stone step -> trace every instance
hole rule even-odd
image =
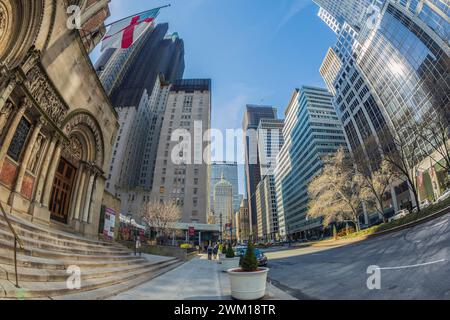
[[[132,256],[129,259],[120,261],[111,261],[107,259],[100,261],[87,261],[79,260],[75,261],[69,259],[64,261],[50,258],[27,256],[29,255],[24,255],[19,252],[17,256],[18,264],[19,267],[23,267],[53,270],[65,270],[72,265],[77,265],[83,268],[102,268],[115,267],[136,264],[143,263],[147,261],[144,259]],[[13,256],[13,252],[10,250],[5,250],[0,248],[0,265],[14,265]]]
[[[26,237],[55,243],[64,246],[84,247],[92,249],[98,249],[107,248],[110,250],[115,249],[120,250],[124,248],[114,243],[111,243],[98,240],[87,239],[74,234],[69,234],[69,233],[56,230],[52,230],[44,227],[32,224],[29,222],[8,214],[8,216],[12,224],[19,237],[22,235]],[[0,214],[0,228],[7,231],[11,232],[2,214]]]
[[[121,293],[132,289],[166,273],[177,268],[185,262],[179,261],[165,268],[150,274],[137,277],[121,283],[107,287],[100,288],[98,289],[59,296],[55,296],[51,297],[51,300],[105,300],[111,298],[120,294]]]
[[[155,267],[176,259],[172,258],[153,262],[148,261],[148,262],[115,267],[97,268],[85,268],[80,266],[82,280],[86,280],[90,279],[99,278],[132,272]],[[69,276],[65,269],[41,269],[22,267],[18,267],[18,273],[19,283],[26,282],[49,282],[66,281]],[[9,280],[15,283],[15,273],[14,266],[10,265],[0,265],[0,279]]]
[[[90,249],[81,248],[69,246],[62,246],[38,240],[31,239],[27,237],[22,237],[20,234],[19,236],[25,248],[31,250],[35,248],[49,250],[57,252],[65,253],[72,253],[88,255],[129,255],[130,251],[125,249],[121,250],[118,249],[110,250],[108,248]],[[0,240],[8,241],[13,245],[14,241],[14,237],[11,232],[0,229]]]
[[[78,240],[73,241],[68,239],[59,239],[47,234],[42,234],[37,230],[31,231],[24,229],[19,226],[14,226],[15,230],[18,235],[22,240],[25,239],[44,242],[48,244],[52,244],[56,246],[64,247],[77,248],[81,249],[99,251],[103,250],[123,252],[123,248],[116,245],[105,246],[101,245],[93,245],[89,243],[84,243]],[[0,220],[0,230],[10,235],[13,234],[5,222]]]
[[[162,264],[141,270],[99,278],[87,279],[81,282],[81,289],[77,290],[72,290],[67,287],[66,281],[50,282],[24,282],[20,283],[21,289],[17,289],[12,282],[4,280],[0,280],[0,284],[2,288],[0,291],[0,298],[37,298],[56,297],[71,294],[77,294],[82,292],[105,288],[110,291],[111,287],[128,281],[150,277],[158,271],[179,263],[179,260],[173,260]]]
[[[63,261],[68,261],[66,260],[75,261],[81,260],[90,261],[96,261],[109,260],[114,261],[125,260],[129,259],[132,255],[131,250],[128,255],[107,254],[95,255],[78,254],[74,253],[66,252],[59,252],[36,248],[29,248],[25,246],[25,250],[20,250],[21,253],[25,255],[37,257],[44,257],[57,259]],[[0,239],[0,249],[5,249],[14,250],[14,242]]]

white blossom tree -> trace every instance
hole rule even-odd
[[[310,201],[309,203],[308,216],[314,218],[322,217],[326,226],[333,222],[351,221],[355,224],[357,232],[360,230],[359,217],[362,203],[361,190],[361,182],[359,176],[357,175],[348,155],[342,147],[335,155],[328,156],[323,159],[324,163],[324,167],[322,171],[309,185],[308,190]]]
[[[172,202],[153,201],[148,203],[144,204],[141,213],[142,220],[150,227],[154,228],[156,230],[158,240],[169,236],[174,229],[175,225],[181,218],[181,212],[179,206]]]

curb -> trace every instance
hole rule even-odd
[[[422,218],[418,220],[413,221],[403,225],[386,230],[382,231],[369,235],[366,236],[366,238],[376,237],[379,236],[410,228],[424,223],[435,219],[450,213],[450,207],[447,207],[435,213]]]
[[[414,221],[386,230],[378,232],[368,235],[357,237],[347,240],[348,241],[343,240],[333,241],[327,244],[320,241],[302,244],[295,246],[290,247],[289,249],[296,249],[308,247],[333,247],[347,245],[360,242],[366,240],[393,233],[406,229],[411,228],[435,219],[450,213],[450,206],[435,213]],[[339,243],[338,241],[343,241]]]

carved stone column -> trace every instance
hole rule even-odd
[[[47,208],[49,207],[49,204],[51,192],[53,187],[53,183],[55,176],[57,167],[59,163],[62,150],[62,144],[61,142],[56,146],[54,154],[51,160],[51,164],[49,169],[48,172],[44,187],[44,191],[42,201],[42,205]]]
[[[26,170],[28,166],[28,162],[30,161],[30,157],[32,153],[34,144],[36,143],[37,138],[41,131],[42,127],[44,123],[43,118],[39,119],[37,123],[33,129],[31,136],[27,145],[25,151],[19,170],[14,191],[17,193],[20,193],[22,189],[23,180],[25,176]]]
[[[72,216],[74,220],[79,220],[80,218],[80,210],[82,198],[83,194],[84,194],[85,180],[86,173],[85,172],[85,165],[86,164],[82,163],[79,168],[78,171],[78,177],[75,186],[74,190],[73,205],[73,214]]]
[[[59,138],[56,134],[52,139],[45,155],[45,157],[41,168],[40,173],[38,176],[37,186],[35,194],[34,200],[37,204],[41,204],[42,198],[42,194],[44,185],[48,171],[50,163],[52,159],[56,144],[58,143]]]
[[[84,205],[83,218],[83,222],[88,222],[89,216],[90,207],[92,196],[93,189],[95,178],[95,173],[90,170],[89,175],[89,181],[86,194],[86,197]]]
[[[9,128],[2,145],[0,151],[0,171],[2,167],[4,160],[6,156],[11,143],[14,136],[19,123],[29,105],[29,101],[25,99],[25,101],[14,116],[14,118]]]

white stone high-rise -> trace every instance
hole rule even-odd
[[[214,220],[215,224],[220,224],[222,233],[227,240],[230,235],[229,227],[233,228],[235,225],[233,205],[233,188],[231,183],[226,180],[225,179],[223,174],[221,180],[214,187]]]
[[[209,139],[206,134],[211,126],[211,79],[188,79],[176,81],[172,84],[168,93],[163,125],[160,134],[152,188],[151,199],[158,201],[173,201],[181,207],[182,217],[182,222],[189,223],[206,223],[210,208],[210,158]]]

